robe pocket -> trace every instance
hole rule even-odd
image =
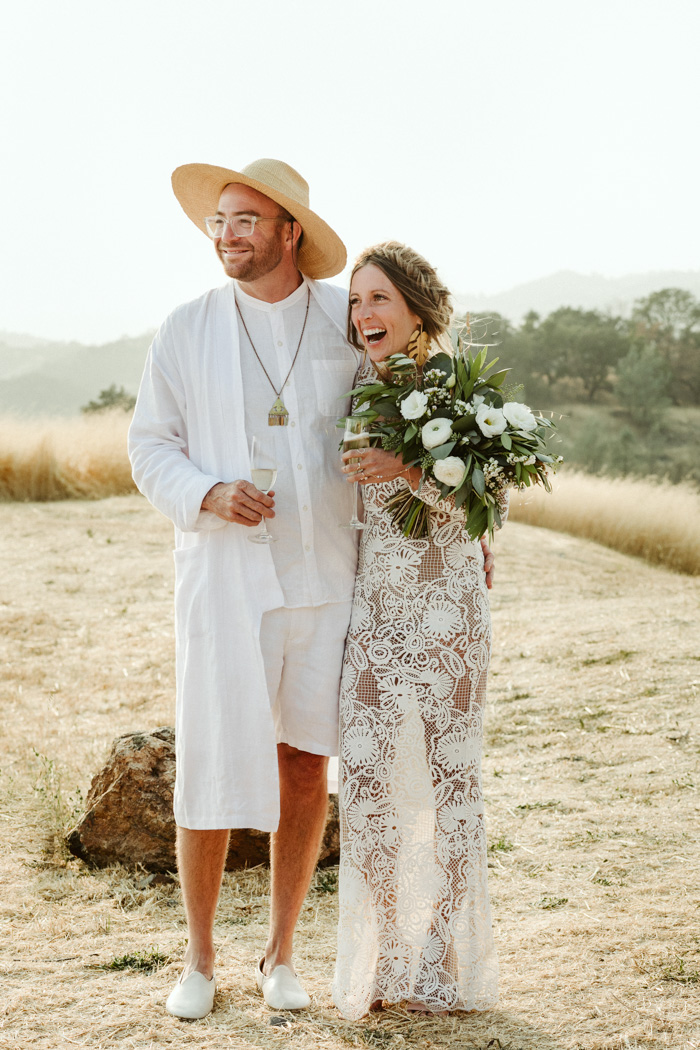
[[[213,597],[210,586],[210,552],[207,544],[198,544],[194,546],[174,550],[175,576],[174,598],[176,637],[179,643],[189,638],[200,637],[209,633],[211,625],[211,608]]]
[[[346,396],[354,385],[354,380],[357,369],[357,363],[352,360],[331,360],[325,359],[312,361],[313,372],[319,411],[322,415],[337,418],[348,414],[350,407],[350,399]]]

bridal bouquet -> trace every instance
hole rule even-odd
[[[403,534],[413,539],[430,535],[431,508],[420,500],[420,491],[427,478],[433,481],[441,493],[441,499],[453,495],[456,507],[464,509],[466,531],[471,540],[478,540],[487,530],[492,540],[494,528],[500,525],[505,490],[509,485],[519,489],[538,483],[551,492],[549,477],[563,457],[546,454],[546,439],[554,428],[552,420],[534,414],[526,404],[504,400],[500,390],[509,369],[493,372],[498,359],[487,361],[487,346],[474,356],[457,337],[453,355],[441,352],[421,362],[421,355],[409,343],[408,354],[395,354],[382,362],[384,375],[376,382],[360,386],[351,391],[356,403],[352,413],[371,421],[373,434],[381,437],[382,448],[401,454],[404,464],[421,466],[424,473],[416,493],[404,489],[387,500],[386,508]]]

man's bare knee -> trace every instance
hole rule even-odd
[[[310,786],[324,780],[327,773],[328,757],[303,751],[286,744],[278,744],[278,753],[280,776],[283,780],[298,783],[304,783]]]

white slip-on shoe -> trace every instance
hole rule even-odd
[[[216,986],[215,976],[208,980],[201,972],[193,971],[184,981],[180,979],[171,992],[166,1002],[166,1011],[173,1016],[185,1019],[201,1019],[208,1015],[212,1010]]]
[[[267,1005],[274,1009],[298,1010],[307,1008],[311,1002],[310,998],[304,990],[295,974],[291,968],[283,964],[276,966],[271,975],[267,976],[262,972],[264,958],[259,964],[256,973],[256,983],[264,998]]]

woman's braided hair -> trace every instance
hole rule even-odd
[[[442,283],[433,267],[415,250],[397,241],[389,241],[365,249],[357,259],[351,275],[351,279],[358,270],[369,264],[376,265],[400,292],[410,310],[421,318],[424,330],[430,338],[438,341],[448,330],[452,315],[452,309],[449,291]],[[361,351],[365,349],[352,322],[349,308],[347,332],[349,342]]]

